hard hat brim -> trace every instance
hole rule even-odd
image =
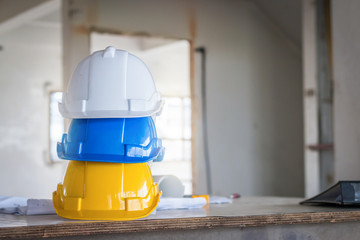
[[[158,184],[153,182],[153,180],[149,165],[146,163],[128,164],[122,163],[100,163],[88,162],[70,161],[64,178],[63,182],[58,184],[57,189],[53,194],[53,204],[57,214],[62,217],[71,219],[94,220],[131,220],[148,216],[151,212],[155,210],[160,200],[160,196]]]
[[[133,220],[146,217],[152,213],[157,207],[158,203],[159,203],[162,192],[159,192],[154,198],[151,206],[145,209],[140,211],[122,210],[110,210],[106,209],[102,210],[89,210],[81,209],[81,198],[72,199],[67,198],[60,194],[59,195],[60,191],[53,191],[53,203],[56,213],[61,217],[69,219],[88,220],[105,220],[124,221]],[[63,204],[68,205],[73,205],[73,209],[64,209]],[[158,191],[158,184],[154,184],[154,192]]]

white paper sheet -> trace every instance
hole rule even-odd
[[[157,208],[157,210],[161,210],[180,209],[188,209],[201,208],[207,204],[206,199],[204,198],[161,198]]]
[[[52,201],[51,199],[30,199],[22,197],[0,196],[0,213],[4,213],[18,215],[37,215],[56,214],[55,210],[53,206]]]
[[[37,215],[56,214],[53,204],[51,199],[30,199],[22,197],[16,197],[0,196],[0,213],[14,214],[19,215]],[[160,210],[183,209],[192,209],[201,208],[207,204],[205,198],[166,198],[162,197],[158,206],[156,210],[162,211]],[[211,204],[219,204],[230,203],[233,201],[227,197],[211,196],[209,202]]]

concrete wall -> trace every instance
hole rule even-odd
[[[360,2],[355,0],[349,0],[345,4],[338,1],[332,1],[332,29],[333,45],[334,103],[334,125],[335,159],[335,176],[336,180],[360,180],[360,84],[360,70],[359,66],[360,62],[360,30],[358,26],[360,19],[359,10],[360,12]]]
[[[3,48],[0,52],[0,151],[0,195],[11,195],[38,198],[51,198],[51,194],[56,188],[57,183],[61,181],[66,165],[63,163],[51,164],[48,154],[49,148],[48,128],[49,90],[61,90],[62,71],[61,64],[61,41],[60,28],[23,26],[0,35],[0,44]]]
[[[68,11],[77,13],[67,18],[69,28],[64,31],[65,41],[65,77],[72,71],[77,60],[86,55],[86,47],[90,30],[106,31],[122,33],[143,34],[190,39],[195,47],[202,46],[206,47],[208,53],[207,66],[207,85],[209,140],[213,193],[225,195],[236,192],[246,195],[268,195],[303,196],[303,148],[301,55],[299,50],[273,22],[251,1],[167,1],[163,0],[147,1],[117,1],[113,0],[93,1],[81,1],[66,1],[64,17],[69,16]],[[201,141],[201,117],[199,113],[200,101],[199,90],[194,88],[195,100],[197,138],[195,166],[196,188],[197,193],[206,192],[205,172]],[[200,79],[196,79],[195,87]]]

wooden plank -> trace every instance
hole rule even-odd
[[[317,67],[316,52],[316,5],[314,0],[304,0],[303,3],[303,78],[304,100],[304,133],[305,157],[304,161],[305,173],[305,196],[308,197],[314,196],[320,192],[320,168],[319,153],[308,148],[309,145],[315,145],[319,143],[318,112],[317,87],[317,72],[316,65]]]
[[[69,224],[45,225],[35,226],[9,227],[0,229],[0,239],[7,238],[19,239],[24,238],[41,238],[56,237],[81,236],[99,234],[117,234],[135,232],[149,232],[158,231],[181,230],[206,229],[217,228],[233,228],[258,227],[270,225],[297,224],[334,223],[360,221],[360,211],[352,211],[349,212],[306,213],[286,214],[280,214],[256,216],[222,217],[205,217],[169,219],[152,219],[136,221],[114,222],[82,222]]]
[[[62,33],[63,43],[63,88],[65,91],[71,76],[79,62],[90,54],[90,37],[89,39],[91,19],[89,15],[90,13],[90,8],[86,0],[73,1],[69,0],[63,0],[62,3],[62,19],[63,29]]]
[[[331,146],[334,142],[333,135],[333,95],[331,71],[330,52],[331,45],[330,44],[330,14],[329,9],[330,5],[329,0],[317,0],[317,68],[318,88],[319,124],[319,144]],[[329,148],[324,150],[319,150],[320,172],[320,190],[323,191],[335,184],[334,175],[334,155],[333,148]]]
[[[26,216],[0,215],[0,238],[11,238],[15,239],[26,238],[40,238],[57,237],[82,236],[98,234],[116,234],[138,232],[146,232],[180,230],[206,229],[219,228],[240,228],[255,227],[290,224],[309,224],[349,222],[360,221],[360,208],[350,208],[307,206],[302,206],[297,203],[302,199],[270,198],[244,198],[234,202],[233,204],[219,205],[211,205],[202,209],[188,210],[181,210],[159,211],[156,214],[141,220],[129,221],[76,221],[63,219],[54,215],[42,216]],[[199,216],[199,213],[203,213],[203,217]]]

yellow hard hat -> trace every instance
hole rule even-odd
[[[58,184],[57,191],[53,192],[53,204],[58,215],[65,218],[89,220],[130,220],[145,217],[155,210],[160,199],[161,192],[159,193],[158,185],[153,183],[151,172],[148,163],[138,163],[132,164],[126,163],[91,162],[83,161],[70,161],[62,184]]]

